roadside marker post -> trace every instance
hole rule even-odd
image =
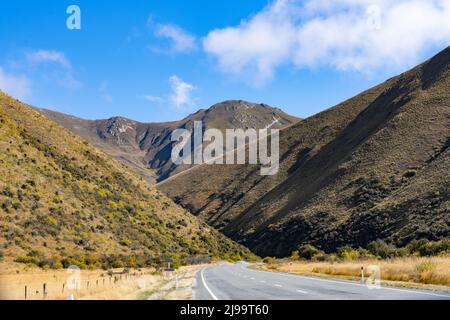
[[[364,266],[361,266],[361,284],[364,284],[365,283],[364,270]]]

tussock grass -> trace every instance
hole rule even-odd
[[[285,260],[274,260],[269,263],[264,265],[264,268],[278,271],[305,274],[324,274],[334,276],[344,276],[359,279],[362,265],[366,271],[369,266],[374,265],[378,266],[381,271],[381,281],[396,281],[426,284],[450,286],[450,256],[443,256],[441,257],[415,257],[397,258],[382,260],[375,259],[350,261],[322,262],[291,261]]]

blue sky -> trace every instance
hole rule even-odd
[[[237,0],[217,1],[195,0],[148,1],[100,0],[69,1],[57,0],[3,0],[0,15],[0,88],[30,104],[90,119],[120,115],[142,121],[162,121],[177,120],[199,109],[227,99],[240,99],[270,104],[298,117],[307,117],[336,104],[423,61],[450,44],[450,5],[448,0],[424,1],[366,1],[340,0],[336,1],[256,0],[247,1]],[[69,30],[66,26],[68,5],[78,5],[81,10],[81,30]]]

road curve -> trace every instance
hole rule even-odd
[[[212,266],[203,269],[197,273],[196,280],[193,288],[194,292],[194,299],[199,300],[317,300],[450,300],[450,294],[441,292],[414,290],[390,287],[370,288],[357,282],[309,277],[275,272],[271,272],[249,269],[247,263],[237,263],[233,265]]]

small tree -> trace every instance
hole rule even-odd
[[[384,259],[389,258],[395,256],[395,248],[392,246],[385,243],[385,242],[381,240],[377,240],[368,244],[368,248],[369,252],[378,257],[380,257]]]
[[[311,245],[307,244],[301,246],[298,251],[300,257],[307,260],[311,260],[315,255],[323,254],[323,251],[322,251]]]
[[[349,246],[346,246],[338,248],[337,252],[339,257],[340,258],[344,260],[354,260],[358,258],[359,258],[360,255],[358,250],[356,250]]]

